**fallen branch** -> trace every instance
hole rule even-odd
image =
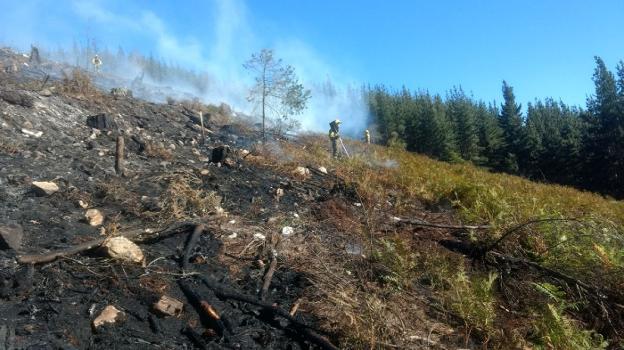
[[[310,341],[327,350],[337,350],[339,349],[328,340],[311,329],[311,326],[301,322],[284,310],[275,305],[260,301],[250,296],[231,290],[225,288],[219,284],[210,277],[203,275],[199,275],[199,277],[206,286],[212,290],[213,290],[216,296],[223,299],[231,299],[251,304],[261,308],[265,311],[284,318],[288,320],[303,336],[307,337]]]
[[[192,252],[205,228],[206,227],[202,224],[196,226],[193,232],[189,237],[187,241],[186,247],[183,255],[181,263],[181,267],[185,270],[187,269]]]
[[[492,227],[489,225],[454,225],[440,224],[432,223],[417,219],[400,219],[395,222],[398,224],[407,224],[415,226],[420,226],[427,227],[448,229],[465,230],[478,230],[489,229]]]
[[[44,254],[22,255],[17,258],[18,263],[25,264],[39,264],[48,263],[62,257],[66,257],[98,248],[103,244],[108,237],[99,237],[90,241],[71,247]],[[161,231],[151,233],[147,233],[141,230],[132,231],[120,235],[136,242],[150,241],[158,238],[159,239],[180,232],[185,231],[191,223],[187,222],[175,224]]]
[[[264,280],[260,296],[261,296],[261,300],[265,300],[273,276],[277,266],[277,253],[273,248],[272,250],[272,257],[269,268],[268,269],[264,277]]]
[[[200,316],[200,318],[205,325],[215,330],[220,337],[224,335],[225,326],[218,312],[214,307],[195,292],[190,285],[190,284],[182,280],[177,282],[192,306],[196,309]]]
[[[536,219],[532,220],[519,224],[503,233],[500,238],[488,246],[484,248],[481,254],[482,256],[489,252],[493,250],[504,240],[516,232],[527,226],[538,223],[549,222],[564,221],[568,221],[581,222],[577,219],[573,218],[546,218],[542,219]]]

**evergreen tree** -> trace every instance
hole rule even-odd
[[[479,102],[475,110],[478,140],[480,152],[477,162],[477,164],[501,170],[502,166],[502,154],[504,147],[503,133],[498,122],[498,117],[499,113],[495,104],[491,104],[490,106],[486,106],[484,102]]]
[[[515,101],[515,96],[513,92],[513,88],[504,81],[502,89],[504,102],[501,106],[501,112],[499,120],[503,133],[505,144],[503,159],[503,170],[513,173],[518,173],[520,157],[523,152],[524,131],[522,123],[521,108]]]
[[[617,83],[613,73],[609,71],[601,58],[596,57],[596,67],[593,78],[595,85],[595,94],[588,99],[588,112],[586,120],[588,125],[584,140],[583,155],[586,160],[585,173],[585,178],[592,189],[612,194],[619,197],[624,195],[624,107],[622,90],[624,90],[624,70],[621,63],[618,67],[618,79]]]
[[[448,116],[453,125],[455,132],[457,147],[460,156],[465,160],[472,161],[478,159],[479,150],[478,143],[479,141],[476,128],[475,115],[475,108],[470,99],[468,98],[461,88],[454,88],[449,92],[447,101],[448,111]]]

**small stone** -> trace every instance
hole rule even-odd
[[[296,177],[304,179],[311,175],[309,169],[305,168],[306,167],[299,166],[292,171],[292,175]]]
[[[23,238],[23,228],[19,224],[15,223],[10,223],[7,225],[0,225],[0,249],[8,248],[14,250],[20,250]]]
[[[145,259],[144,255],[140,247],[125,237],[121,236],[116,236],[118,237],[113,237],[105,241],[103,245],[106,249],[109,256],[112,258],[128,262],[137,263],[144,263]]]
[[[282,235],[287,236],[292,235],[294,232],[294,228],[289,226],[286,226],[282,228],[282,232],[281,230]]]
[[[39,196],[48,196],[53,194],[59,190],[59,187],[53,182],[37,181],[33,181],[32,184],[34,192]]]
[[[176,148],[175,144],[171,143],[172,144],[169,144],[168,148],[172,150],[175,150]]]
[[[201,155],[200,151],[198,149],[194,148],[191,151],[194,155],[199,156]]]
[[[236,220],[230,220],[228,223],[231,225],[235,224],[236,222]]]
[[[48,97],[52,95],[52,92],[48,89],[44,89],[40,91],[40,95],[46,97]]]
[[[322,173],[327,174],[328,174],[328,172],[326,168],[322,166],[319,166],[317,170]]]
[[[164,295],[153,305],[154,310],[163,315],[169,316],[176,317],[180,316],[183,310],[183,303],[177,299]]]
[[[79,206],[84,209],[88,208],[88,203],[84,202],[86,201],[80,200],[79,199],[78,204]]]
[[[237,237],[237,233],[235,232],[227,236],[228,239],[235,239]]]
[[[253,235],[254,239],[263,240],[267,239],[266,238],[266,236],[260,233],[256,233]]]
[[[278,199],[282,197],[284,194],[284,190],[282,188],[278,188],[276,191],[276,196]]]
[[[32,137],[38,138],[42,136],[44,132],[40,131],[35,131],[24,128],[22,128],[21,131],[24,134],[28,136],[34,136]]]
[[[224,165],[230,167],[234,167],[236,166],[236,162],[233,159],[229,158],[225,158],[223,162]]]
[[[90,209],[86,211],[85,216],[86,219],[88,223],[92,226],[99,226],[103,224],[104,218],[103,214],[97,209]]]
[[[240,156],[244,158],[245,157],[250,154],[250,151],[249,151],[245,149],[241,149],[239,152]]]
[[[293,217],[298,219],[300,217],[298,213],[293,213]]]
[[[100,314],[100,315],[95,318],[93,322],[93,327],[96,328],[108,323],[115,323],[122,320],[124,318],[125,314],[114,306],[108,304]]]
[[[200,171],[200,175],[205,176],[209,175],[210,173],[208,169],[203,169]]]

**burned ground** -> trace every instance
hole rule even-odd
[[[0,50],[0,64],[11,69],[0,72],[0,233],[19,226],[19,233],[10,232],[19,244],[0,244],[0,349],[241,348],[302,349],[337,346],[341,348],[414,348],[439,349],[524,346],[531,333],[532,308],[541,297],[532,284],[546,280],[538,271],[522,270],[523,264],[463,258],[473,255],[474,230],[458,225],[450,202],[424,202],[403,196],[394,188],[362,188],[366,181],[354,184],[325,158],[308,157],[316,151],[329,152],[303,136],[294,141],[275,140],[260,145],[258,127],[235,116],[229,108],[210,106],[190,101],[161,104],[102,91],[101,86],[119,81],[110,77],[62,74],[63,69],[46,62],[49,79],[24,66],[24,57]],[[497,272],[498,312],[493,312],[497,328],[487,329],[472,326],[472,311],[490,308],[494,303],[469,304],[469,314],[459,314],[455,306],[470,299],[457,301],[452,293],[472,293],[461,289],[465,270],[479,277],[478,282]],[[24,256],[49,253],[120,235],[134,238],[145,256],[143,264],[127,264],[108,256],[100,242],[89,249],[39,264],[24,263]],[[184,302],[183,312],[175,317],[154,311],[154,303],[164,295]],[[124,313],[114,324],[94,327],[94,320],[110,304]],[[121,135],[125,142],[125,159],[120,173],[115,167],[116,141]],[[53,182],[59,189],[50,195],[33,190],[33,181]],[[104,224],[92,226],[85,217],[86,209],[97,209],[104,215]],[[290,147],[309,156],[296,158],[284,150]],[[263,293],[266,276],[274,268],[268,289]],[[421,220],[412,222],[400,221],[394,215]],[[203,133],[197,110],[205,116]],[[586,316],[587,323],[598,321],[596,317]],[[386,166],[370,161],[370,168]],[[597,322],[595,328],[610,328]]]

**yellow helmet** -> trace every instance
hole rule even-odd
[[[333,122],[336,124],[341,124],[342,122],[338,119],[337,119]]]

